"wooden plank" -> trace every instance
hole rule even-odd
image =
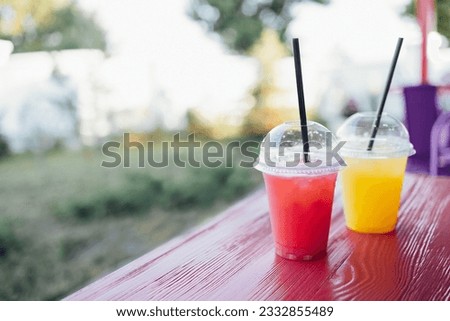
[[[396,232],[389,235],[364,235],[347,231],[343,233],[346,243],[344,247],[350,255],[331,279],[333,286],[333,299],[346,300],[429,300],[436,299],[445,300],[449,298],[450,276],[448,270],[450,255],[444,244],[449,242],[448,227],[450,220],[450,180],[423,176],[414,176],[414,180],[405,182],[410,188],[403,195],[403,200],[399,214],[399,220]],[[436,247],[435,253],[431,253],[433,243]]]
[[[402,295],[402,299],[415,300],[450,300],[450,250],[449,246],[450,236],[450,180],[436,179],[442,183],[438,186],[430,179],[425,179],[415,187],[405,207],[405,217],[410,218],[402,223],[409,224],[401,231],[408,235],[403,235],[404,245],[401,249],[404,258],[410,261],[415,260],[414,270],[410,271],[414,281],[407,284]],[[412,218],[415,213],[416,219]]]
[[[348,231],[345,227],[339,187],[335,197],[328,253],[324,259],[312,262],[295,262],[282,259],[274,255],[265,191],[259,190],[201,228],[187,236],[181,237],[141,257],[120,269],[69,296],[66,300],[342,300],[450,300],[450,255],[448,247],[450,224],[450,179],[415,175],[406,175],[397,231],[389,235],[364,235]]]
[[[252,243],[252,235],[248,233],[252,231],[261,233],[258,226],[250,224],[258,220],[261,214],[267,213],[267,204],[263,190],[259,190],[251,196],[237,204],[208,224],[186,238],[177,240],[161,249],[157,249],[140,258],[82,290],[69,299],[97,299],[101,300],[138,299],[181,299],[189,295],[198,297],[198,288],[211,285],[213,289],[221,285],[220,276],[210,284],[211,276],[206,268],[219,272],[233,264],[236,267],[228,272],[232,274],[234,269],[238,268],[234,259],[229,259],[229,254],[234,253],[233,251]],[[266,227],[264,235],[267,236],[269,232]],[[267,244],[271,246],[269,237]],[[196,277],[191,276],[198,271]],[[242,259],[241,264],[246,263]]]

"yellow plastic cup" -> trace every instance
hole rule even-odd
[[[393,117],[387,114],[382,115],[380,126],[371,151],[367,150],[376,114],[372,113],[357,113],[349,118],[339,129],[337,134],[340,140],[346,142],[340,153],[348,166],[341,173],[343,188],[343,201],[346,224],[349,229],[362,233],[373,233],[377,234],[388,233],[394,230],[396,226],[404,175],[408,156],[413,155],[415,151],[409,140],[409,135],[403,124]]]

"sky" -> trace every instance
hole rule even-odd
[[[211,35],[207,35],[199,24],[191,20],[185,13],[188,0],[173,0],[157,1],[135,0],[124,1],[116,0],[107,0],[87,1],[79,1],[86,8],[95,12],[99,22],[103,25],[107,32],[111,45],[111,54],[123,56],[125,64],[127,59],[131,68],[140,62],[148,62],[153,83],[160,87],[170,99],[175,113],[184,111],[188,108],[202,108],[208,114],[233,108],[238,110],[246,93],[256,79],[256,64],[240,56],[235,56],[228,54],[226,49],[217,41],[212,39]],[[215,108],[211,109],[212,104]]]
[[[185,13],[189,0],[171,0],[159,1],[137,0],[78,0],[82,7],[94,13],[107,32],[113,55],[118,55],[129,66],[129,73],[138,73],[142,71],[131,70],[140,62],[147,64],[152,80],[170,99],[173,113],[181,113],[188,108],[196,107],[210,115],[232,113],[249,107],[249,101],[244,98],[251,89],[256,79],[257,65],[251,59],[233,55],[212,35],[206,33],[198,23],[190,19]],[[289,28],[289,35],[299,37],[302,45],[302,52],[309,67],[306,68],[305,83],[317,82],[324,66],[332,67],[336,53],[346,56],[357,64],[367,64],[374,63],[388,65],[398,36],[405,36],[404,47],[417,45],[420,40],[417,27],[414,22],[399,15],[408,0],[332,0],[329,6],[323,6],[312,3],[301,3],[294,8],[293,12],[296,17]],[[124,81],[121,85],[125,93],[146,90],[129,81]]]
[[[328,54],[329,50],[339,50],[351,57],[356,62],[380,62],[390,60],[393,51],[389,50],[399,37],[405,37],[405,43],[416,43],[420,41],[417,25],[412,20],[399,16],[408,0],[331,0],[330,4],[326,6],[310,3],[301,4],[294,9],[294,15],[298,17],[293,21],[290,27],[291,34],[296,34],[313,48],[316,54],[324,53]]]

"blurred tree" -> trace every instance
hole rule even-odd
[[[255,104],[244,119],[241,134],[250,137],[257,137],[265,135],[271,129],[280,123],[297,118],[297,109],[286,105],[284,100],[285,90],[279,86],[276,80],[277,72],[277,62],[288,55],[288,48],[282,43],[275,30],[269,29],[264,29],[259,40],[258,39],[249,51],[250,55],[258,60],[260,68],[259,79],[252,93],[255,99]]]
[[[0,159],[7,157],[10,153],[9,146],[5,138],[1,135],[0,136]]]
[[[435,0],[436,15],[437,25],[437,31],[441,34],[445,36],[450,41],[450,0]],[[407,6],[405,10],[405,14],[415,16],[416,14],[416,0],[412,0]]]
[[[199,21],[206,26],[208,30],[216,33],[220,36],[228,47],[238,52],[243,53],[247,52],[261,36],[261,34],[265,28],[276,30],[281,39],[283,39],[288,25],[292,19],[290,10],[293,4],[301,2],[303,0],[196,0],[192,0],[189,13],[192,18]],[[328,3],[330,0],[312,0],[319,3]]]
[[[10,151],[8,143],[6,139],[1,133],[1,127],[0,130],[0,159],[7,157],[10,153]],[[4,114],[0,113],[0,126],[2,123],[2,119],[3,115]]]
[[[199,136],[203,138],[205,137],[209,138],[212,137],[213,132],[212,128],[196,109],[189,109],[186,116],[187,118],[187,131],[190,133],[195,133]]]
[[[255,107],[273,107],[274,103],[277,99],[277,94],[281,91],[275,83],[276,69],[276,62],[282,58],[288,56],[288,51],[285,45],[280,40],[274,30],[270,29],[265,29],[262,33],[260,39],[255,42],[255,43],[249,51],[250,55],[258,60],[260,68],[259,82],[253,92],[253,94],[256,99]]]
[[[307,0],[192,0],[189,12],[190,16],[205,26],[207,30],[218,35],[230,49],[239,53],[249,55],[257,59],[260,69],[259,78],[251,94],[255,99],[255,104],[243,121],[241,134],[245,136],[258,136],[263,135],[280,122],[293,118],[297,109],[287,108],[292,106],[283,106],[283,91],[275,82],[276,70],[276,62],[288,55],[289,51],[284,41],[287,28],[292,19],[291,10],[294,4]],[[310,0],[318,3],[325,4],[330,0]]]
[[[56,50],[82,48],[94,48],[104,50],[106,49],[106,43],[105,34],[101,27],[97,24],[93,16],[86,13],[79,8],[73,0],[36,0],[32,1],[18,0],[0,0],[0,38],[10,40],[14,43],[15,52],[24,52],[46,50]]]

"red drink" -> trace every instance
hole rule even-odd
[[[283,258],[294,260],[312,260],[324,256],[326,253],[335,185],[338,171],[343,167],[338,161],[329,158],[328,147],[332,147],[337,145],[335,138],[327,128],[315,122],[308,122],[307,129],[311,149],[307,153],[303,149],[303,135],[298,121],[294,122],[286,122],[272,129],[266,136],[261,145],[259,158],[254,167],[263,173],[270,207],[270,215],[276,253]]]
[[[271,174],[263,173],[269,201],[272,230],[277,254],[285,258],[293,260],[310,260],[324,256],[326,252],[335,186],[337,173],[314,176],[275,176]]]

